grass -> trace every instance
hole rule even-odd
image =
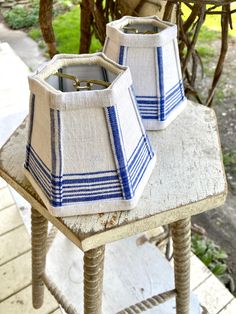
[[[42,35],[41,36],[41,32],[39,28],[34,28],[30,30],[29,33],[28,33],[31,38],[36,41],[40,39]]]
[[[201,56],[203,56],[207,58],[211,58],[215,56],[215,49],[212,47],[210,47],[206,44],[201,43],[197,45],[197,49]]]
[[[196,46],[199,53],[203,59],[203,62],[206,63],[215,57],[216,53],[215,49],[209,45],[214,41],[220,39],[221,39],[221,19],[220,15],[206,15],[206,17],[204,23],[201,28],[199,35],[197,44]],[[229,36],[232,37],[236,37],[236,13],[232,15],[232,22],[234,26],[235,26],[233,30],[229,29]],[[187,6],[183,5],[182,7],[183,11],[183,18],[186,19],[190,13],[190,9]],[[231,9],[236,9],[236,3],[235,3],[231,5]],[[215,11],[219,10],[221,9],[216,9]]]
[[[228,176],[228,181],[230,189],[235,195],[236,191],[236,180],[235,182],[236,174],[236,150],[231,150],[227,152],[224,152],[223,155],[223,160],[225,168],[226,173],[230,176]]]
[[[200,35],[200,39],[211,40],[217,39],[218,38],[214,36],[220,36],[219,32],[221,31],[221,19],[220,15],[211,15],[207,14],[204,23],[203,27],[204,26],[201,30]],[[236,13],[235,13],[233,14],[232,15],[232,24],[234,25],[234,29],[233,30],[229,30],[229,35],[235,38],[236,34]],[[183,9],[184,19],[186,19],[190,13],[190,9],[187,7],[183,5]],[[231,6],[231,10],[236,9],[236,3],[232,3]],[[220,8],[216,9],[214,11],[218,11],[222,9]],[[205,31],[208,30],[207,32]]]
[[[236,149],[234,152],[234,150],[223,154],[223,161],[226,168],[231,167],[235,167],[236,170]]]
[[[53,26],[56,39],[57,46],[57,50],[61,53],[79,53],[80,37],[80,10],[79,6],[75,6],[74,8],[62,15],[56,17],[53,21]],[[91,45],[90,52],[95,52],[101,50],[101,45],[99,41],[93,36]],[[39,28],[33,28],[29,33],[30,37],[35,40],[40,40],[42,36]]]
[[[219,87],[221,86],[218,86],[217,90],[216,88],[215,97],[215,103],[218,104],[222,103],[225,97],[224,91]]]

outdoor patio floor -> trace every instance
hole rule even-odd
[[[33,310],[31,302],[31,252],[30,237],[22,220],[19,210],[13,197],[10,189],[2,179],[0,179],[0,279],[0,313],[9,314],[21,314],[19,313],[30,314],[36,313],[43,314],[61,314],[61,311],[56,301],[46,289],[45,293],[45,301],[43,307],[38,310]],[[221,283],[202,263],[196,256],[192,255],[191,260],[191,288],[201,303],[207,310],[211,314],[234,314],[236,307],[236,300]],[[158,313],[158,307],[155,312]]]
[[[1,178],[0,185],[0,279],[0,313],[7,314],[18,314],[22,313],[27,314],[31,314],[35,313],[42,314],[60,314],[59,306],[55,300],[47,290],[45,292],[45,301],[43,307],[39,310],[34,310],[31,303],[31,249],[30,238],[10,191],[5,182]]]

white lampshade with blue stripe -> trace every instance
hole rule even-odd
[[[56,216],[65,216],[85,214],[100,213],[111,211],[131,209],[136,206],[155,164],[155,156],[141,120],[132,87],[132,81],[130,71],[127,67],[119,65],[109,59],[102,53],[87,55],[57,55],[28,79],[31,91],[28,140],[25,163],[25,174],[51,213]]]
[[[108,57],[122,65],[126,65],[130,68],[134,84],[134,88],[139,110],[143,120],[144,125],[147,130],[156,130],[163,129],[173,121],[183,109],[186,104],[180,64],[177,40],[177,26],[169,22],[161,21],[157,16],[143,17],[135,17],[125,16],[125,17],[107,24],[106,33],[106,38],[103,51]]]

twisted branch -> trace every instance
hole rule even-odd
[[[225,5],[225,11],[221,16],[221,27],[222,31],[221,42],[221,49],[220,54],[213,78],[212,84],[206,104],[208,105],[206,106],[211,106],[217,85],[223,70],[223,67],[226,55],[228,48],[228,28],[230,20],[230,16],[229,11],[230,11],[230,7],[227,3],[227,5]]]

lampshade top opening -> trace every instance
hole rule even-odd
[[[78,92],[83,93],[83,91],[89,92],[92,91],[100,91],[113,89],[113,87],[120,78],[126,79],[128,68],[125,66],[120,65],[107,58],[103,53],[96,53],[92,54],[76,55],[59,54],[54,56],[53,59],[46,63],[28,78],[31,86],[35,84],[40,86],[55,95],[59,93]]]
[[[130,22],[121,28],[121,31],[127,34],[147,35],[149,35],[156,34],[165,28],[157,22],[153,21],[151,21],[147,23],[134,23]]]
[[[44,80],[49,84],[53,87],[53,88],[62,92],[72,92],[76,91],[76,80],[80,81],[79,82],[79,87],[78,89],[81,93],[84,90],[102,90],[108,88],[113,81],[117,78],[119,74],[118,74],[106,69],[102,66],[94,64],[89,64],[87,65],[83,64],[79,64],[81,65],[64,66],[58,69],[58,73],[57,71],[56,74],[52,74]]]
[[[173,24],[167,23],[162,21],[155,16],[145,17],[134,17],[126,16],[118,20],[109,23],[107,27],[114,27],[119,32],[124,34],[141,35],[154,35],[164,30],[169,26],[173,26]]]

